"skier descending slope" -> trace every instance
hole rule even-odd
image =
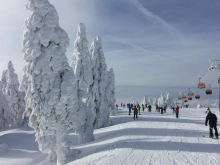
[[[26,64],[23,70],[24,73],[20,89],[26,92],[25,100],[26,102],[26,114],[30,115],[29,120],[29,124],[36,132],[36,138],[40,151],[48,154],[48,158],[51,162],[57,160],[57,165],[65,164],[71,156],[71,153],[68,141],[65,139],[67,131],[73,127],[75,111],[78,109],[78,102],[74,77],[72,69],[69,65],[65,54],[66,49],[69,45],[69,39],[67,33],[60,27],[58,22],[59,20],[57,10],[46,0],[27,0],[26,7],[31,13],[29,17],[25,20],[23,39],[23,51]]]
[[[210,129],[209,127],[210,132],[210,136],[208,137],[213,138],[213,129],[212,131],[213,127],[215,131],[215,135],[218,140],[218,136],[217,123],[217,119],[216,115],[211,112],[209,108],[207,110],[207,115],[205,123],[206,127],[209,120],[209,125]]]

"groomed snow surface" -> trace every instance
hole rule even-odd
[[[119,109],[117,114],[111,118],[113,126],[94,130],[95,141],[86,144],[78,145],[72,145],[71,150],[78,154],[78,159],[67,164],[70,165],[127,165],[144,165],[148,164],[157,165],[184,165],[188,164],[193,165],[220,165],[220,140],[218,140],[202,137],[204,135],[209,135],[208,128],[204,125],[206,114],[205,115],[206,108],[196,108],[180,109],[179,119],[176,119],[175,116],[169,108],[166,113],[160,114],[154,111],[154,107],[152,112],[141,111],[141,115],[138,116],[138,120],[133,120],[132,115],[128,116],[128,108],[123,109]],[[30,128],[23,128],[19,129],[15,129],[0,132],[0,147],[2,144],[4,149],[0,150],[0,165],[33,165],[40,164],[49,165],[52,163],[44,162],[46,158],[38,149],[37,142],[33,142],[35,141],[34,131]],[[69,133],[68,139],[76,143],[77,135],[73,133]],[[219,112],[217,108],[210,110],[213,112],[220,118]],[[6,148],[8,144],[9,150]]]

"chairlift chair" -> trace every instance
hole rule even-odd
[[[188,100],[192,100],[192,97],[188,97]]]
[[[205,88],[205,84],[201,82],[200,81],[201,78],[199,78],[198,88],[201,89]]]

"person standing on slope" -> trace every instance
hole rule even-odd
[[[163,107],[160,107],[161,114],[163,114]]]
[[[135,119],[135,115],[137,120],[138,116],[137,118],[138,109],[136,107],[135,105],[134,108],[131,109],[134,111],[134,121]]]
[[[148,111],[151,112],[151,105],[148,106]]]
[[[140,112],[141,108],[139,104],[138,103],[138,107],[137,105],[139,115],[141,115]]]
[[[131,110],[132,108],[130,104],[128,106],[129,112],[129,116],[131,114]]]
[[[176,115],[176,118],[178,118],[179,113],[179,109],[178,104],[175,111]]]
[[[210,136],[208,137],[213,138],[213,129],[212,131],[213,127],[215,131],[215,135],[217,139],[218,137],[217,122],[217,116],[215,114],[211,113],[210,109],[208,107],[207,112],[207,114],[205,123],[206,127],[208,122],[209,122],[209,126]]]
[[[143,104],[142,105],[142,110],[143,112],[145,108]]]

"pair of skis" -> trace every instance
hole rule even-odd
[[[218,140],[220,138],[212,137],[211,137],[203,135],[203,137],[213,139]]]

